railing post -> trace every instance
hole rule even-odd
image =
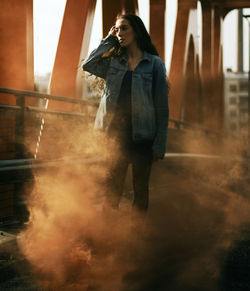
[[[21,107],[21,109],[17,111],[16,115],[15,134],[15,158],[20,159],[27,158],[25,152],[26,154],[25,145],[25,95],[16,95],[16,105]],[[15,219],[21,223],[27,220],[28,212],[25,206],[24,200],[25,194],[25,173],[22,171],[17,171],[17,181],[14,182],[14,186],[13,207],[14,215]]]
[[[25,152],[25,96],[23,95],[17,95],[16,98],[16,105],[21,107],[21,110],[17,111],[16,117],[15,132],[15,158],[17,159],[24,158]]]

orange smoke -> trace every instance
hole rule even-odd
[[[168,158],[154,164],[151,179],[149,212],[146,218],[131,212],[131,197],[127,196],[123,197],[123,203],[120,211],[103,210],[105,188],[104,183],[107,171],[104,157],[112,150],[107,148],[104,136],[95,136],[82,129],[82,125],[75,125],[71,131],[66,126],[61,134],[62,138],[71,140],[71,151],[67,148],[66,155],[75,153],[75,159],[59,161],[57,165],[41,169],[35,173],[35,186],[29,200],[29,207],[31,214],[28,226],[20,235],[18,240],[20,248],[27,259],[34,267],[34,274],[40,286],[54,290],[79,290],[122,291],[185,290],[189,288],[208,288],[203,290],[216,290],[217,280],[220,275],[222,262],[221,258],[231,246],[250,217],[250,207],[248,196],[243,194],[249,190],[249,185],[243,183],[244,193],[233,188],[244,174],[241,162],[223,159],[185,158]],[[202,134],[195,132],[192,139],[189,135],[182,137],[181,142],[184,151],[215,154],[218,150],[217,142],[208,142]],[[65,143],[57,143],[54,149],[55,153],[65,154]],[[227,142],[227,149],[233,148],[233,143]],[[171,133],[168,147],[171,148]],[[91,156],[93,159],[83,159]]]

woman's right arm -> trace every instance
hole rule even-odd
[[[83,61],[82,65],[82,69],[91,73],[97,76],[105,79],[107,70],[109,66],[110,58],[108,57],[103,57],[103,54],[119,43],[115,37],[113,26],[106,38],[102,39],[98,47],[90,53],[90,55]]]

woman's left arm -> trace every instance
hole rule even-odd
[[[157,157],[163,159],[166,150],[166,146],[168,129],[169,110],[168,101],[168,86],[166,74],[166,69],[164,64],[162,60],[157,57],[154,64],[153,71],[153,96],[155,109],[156,125],[156,136],[153,145],[153,151],[154,157]]]

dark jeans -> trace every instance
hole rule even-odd
[[[148,209],[149,199],[149,181],[152,164],[152,141],[146,141],[139,143],[133,142],[130,133],[116,135],[115,140],[115,145],[110,146],[110,154],[108,158],[108,174],[106,182],[107,189],[106,196],[108,204],[114,208],[118,208],[123,191],[128,166],[131,162],[132,166],[133,182],[134,196],[133,207],[141,211],[145,211]]]

